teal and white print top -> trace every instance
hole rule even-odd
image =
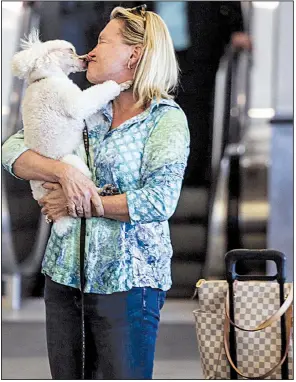
[[[85,261],[86,292],[105,294],[128,290],[134,287],[149,287],[167,290],[171,287],[171,263],[172,249],[168,221],[176,209],[189,152],[190,139],[186,116],[177,104],[172,100],[161,99],[158,103],[154,100],[148,109],[125,122],[115,129],[110,130],[112,119],[112,103],[95,116],[87,120],[89,135],[92,178],[98,187],[111,183],[118,186],[120,193],[126,193],[130,219],[130,223],[104,218],[87,218]],[[78,288],[80,284],[79,267],[80,219],[73,219],[73,228],[70,233],[59,238],[53,226],[42,264],[42,272],[50,276],[55,282]],[[11,174],[14,161],[27,149],[24,145],[22,130],[5,141],[2,150],[2,164]],[[76,153],[85,158],[84,148],[82,144]]]

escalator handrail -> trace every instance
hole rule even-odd
[[[250,96],[249,92],[250,72],[252,60],[252,54],[250,51],[234,48],[229,44],[225,51],[225,53],[221,60],[220,65],[226,73],[223,106],[222,126],[221,143],[218,145],[221,149],[216,163],[220,163],[225,153],[226,147],[230,144],[239,143],[242,133],[246,126],[246,121],[248,117],[247,111],[249,96]],[[238,96],[236,87],[237,83],[236,79],[238,70],[239,63],[243,55],[245,55],[248,61],[247,70],[247,85],[244,93],[240,95],[240,99]],[[210,194],[214,196],[216,189],[218,177],[219,177],[220,165],[216,168],[212,166],[212,185]],[[243,98],[245,99],[244,108],[239,104],[238,100]]]
[[[226,55],[227,67],[226,85],[225,90],[223,125],[223,136],[227,137],[223,143],[223,149],[221,155],[222,159],[226,146],[229,144],[236,144],[240,142],[241,138],[241,134],[246,124],[245,121],[248,116],[247,110],[248,101],[250,97],[250,91],[249,86],[250,80],[250,74],[252,59],[252,52],[244,49],[236,49],[229,45]],[[246,85],[246,89],[243,89],[243,93],[238,94],[238,88],[237,84],[238,80],[238,71],[240,62],[244,57],[246,55],[247,63],[247,70],[243,75],[247,77]]]
[[[241,144],[242,138],[247,126],[248,116],[248,104],[250,97],[250,86],[251,52],[246,52],[247,65],[246,70],[242,75],[245,79],[245,87],[242,94],[238,94],[239,90],[237,82],[240,78],[238,68],[239,64],[239,60],[243,58],[244,52],[243,50],[240,55],[237,50],[234,54],[234,59],[232,63],[232,79],[230,95],[229,125],[228,145],[226,148],[229,159],[229,170],[227,204],[226,244],[227,251],[234,249],[241,248],[242,244],[239,219],[239,208],[241,196],[241,169],[240,162],[245,150],[244,146]],[[243,98],[243,102],[239,103],[239,97]]]
[[[233,164],[237,164],[237,156],[242,155],[244,148],[240,143],[241,136],[246,127],[246,123],[248,116],[248,104],[250,97],[250,74],[252,62],[252,52],[247,50],[236,49],[230,43],[225,51],[225,53],[220,62],[220,66],[224,67],[226,71],[222,122],[222,135],[221,150],[219,153],[217,170],[212,167],[212,182],[210,192],[209,202],[208,227],[214,227],[214,212],[217,201],[218,187],[225,187],[227,181],[228,189],[227,196],[225,193],[227,208],[225,233],[228,239],[231,233],[231,224],[229,215],[230,209],[230,198],[233,194],[232,185],[229,181],[230,176],[236,169]],[[239,103],[237,88],[237,80],[238,66],[242,55],[246,55],[247,60],[246,81],[246,86],[240,100],[244,98],[243,108]],[[252,5],[250,4],[248,8],[245,23],[245,31],[250,34],[250,29],[252,14]],[[211,240],[214,240],[207,235],[207,257],[212,255],[210,252],[213,246]],[[226,162],[229,167],[228,171],[222,171]],[[239,203],[239,192],[236,192],[236,202]],[[205,269],[209,272],[209,266],[205,265]],[[206,262],[211,265],[211,258]],[[238,212],[237,203],[234,209]],[[226,239],[226,246],[225,250],[229,246]],[[222,176],[228,178],[222,179]]]
[[[17,132],[16,129],[19,124],[20,120],[20,113],[22,96],[25,88],[25,81],[16,77],[13,77],[12,82],[11,94],[10,98],[9,107],[9,113],[7,121],[7,126],[6,130],[2,135],[2,143],[10,136]],[[27,35],[32,28],[38,27],[39,21],[38,2],[35,2],[27,4],[24,1],[23,7],[22,20],[20,25],[18,42],[17,43],[16,51],[20,51],[20,39]]]
[[[212,186],[210,194],[209,209],[209,228],[213,223],[214,204],[216,200],[217,190],[218,185],[227,181],[227,193],[225,201],[227,205],[227,213],[225,229],[226,239],[226,249],[233,245],[240,247],[240,238],[238,222],[238,207],[240,190],[233,190],[233,179],[229,178],[238,171],[237,166],[240,157],[244,151],[243,147],[240,143],[241,136],[243,131],[246,126],[248,101],[249,99],[249,90],[251,59],[251,52],[243,50],[238,50],[229,45],[223,58],[221,64],[224,65],[226,72],[224,96],[222,146],[217,174],[212,179]],[[245,53],[248,61],[246,87],[244,95],[245,100],[244,107],[238,104],[237,83],[236,78],[238,74],[238,67],[240,59]],[[228,179],[220,179],[222,175],[221,170],[222,159],[227,162],[229,167],[228,175]],[[234,235],[237,238],[235,244],[228,239]],[[207,252],[209,252],[211,245],[207,238]],[[237,187],[237,178],[235,184]],[[236,113],[232,113],[235,109]]]

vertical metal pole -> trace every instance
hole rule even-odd
[[[12,276],[12,309],[15,310],[20,310],[21,306],[21,275],[18,273],[17,273]]]
[[[5,284],[5,302],[6,300],[5,306],[9,309],[16,311],[20,310],[21,306],[21,276],[19,273],[15,273],[11,275],[9,275],[3,276],[3,277]]]

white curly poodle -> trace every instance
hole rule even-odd
[[[67,41],[57,40],[40,42],[38,30],[33,30],[26,40],[21,40],[21,46],[23,50],[14,55],[12,61],[12,74],[27,81],[28,85],[22,103],[22,114],[24,130],[24,141],[26,146],[37,153],[50,158],[61,160],[74,166],[90,178],[90,172],[83,160],[77,156],[71,154],[82,142],[82,134],[84,127],[84,120],[96,112],[130,86],[130,82],[124,83],[120,85],[113,81],[107,81],[103,84],[95,85],[83,91],[68,78],[69,73],[86,71],[88,55],[78,56],[73,45]],[[34,199],[39,200],[48,192],[42,187],[42,181],[30,181]],[[73,221],[69,216],[58,220],[54,229],[60,234],[67,232]]]

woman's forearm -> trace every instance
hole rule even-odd
[[[130,222],[129,212],[128,208],[127,199],[125,194],[120,194],[122,195],[105,196],[101,197],[102,205],[103,203],[104,213],[104,217],[107,218],[124,222]]]
[[[14,174],[20,178],[27,180],[38,180],[57,183],[63,175],[69,165],[59,161],[48,158],[38,154],[31,150],[28,150],[19,156],[13,165],[13,170]]]
[[[64,183],[60,181],[69,177],[69,167],[73,167],[65,163],[44,157],[30,150],[28,150],[21,155],[20,155],[13,165],[13,171],[16,176],[26,180],[39,180],[54,183]],[[104,210],[104,217],[107,218],[124,222],[130,222],[129,212],[128,208],[127,199],[125,194],[119,195],[107,196],[101,197]],[[94,211],[92,215],[95,216],[100,216]]]

